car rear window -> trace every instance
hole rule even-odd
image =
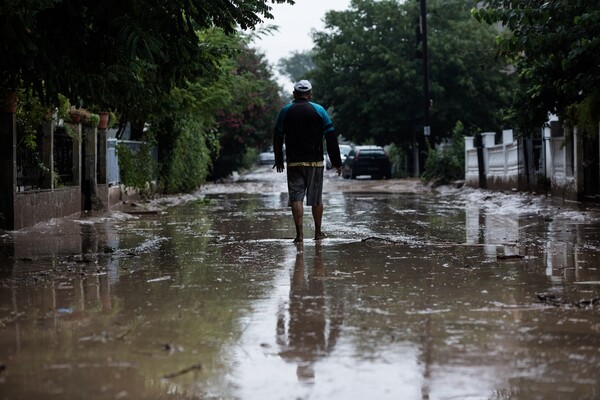
[[[384,156],[385,154],[385,152],[381,149],[362,149],[359,151],[359,155],[379,156]]]

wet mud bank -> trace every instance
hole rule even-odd
[[[365,399],[465,399],[595,399],[600,391],[600,306],[596,300],[600,294],[600,211],[593,206],[558,202],[544,197],[451,189],[432,191],[413,181],[342,180],[330,175],[326,177],[324,227],[329,239],[292,244],[293,226],[287,202],[285,177],[264,167],[233,182],[208,186],[193,196],[160,200],[151,206],[157,212],[89,214],[53,221],[25,230],[0,234],[0,399]],[[305,218],[305,235],[311,237],[312,222]]]

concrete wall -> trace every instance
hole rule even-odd
[[[519,175],[522,168],[518,142],[513,139],[513,130],[504,130],[502,133],[502,143],[495,144],[495,132],[486,132],[482,134],[483,155],[482,160],[484,165],[480,166],[480,159],[477,153],[478,149],[474,145],[474,137],[465,137],[465,184],[471,187],[480,187],[495,190],[516,190],[519,186]],[[482,177],[485,182],[480,182]],[[483,171],[483,175],[479,174]]]
[[[20,229],[26,227],[32,226],[42,221],[46,221],[52,219],[71,215],[81,211],[81,189],[78,185],[72,187],[23,193],[24,194],[16,193],[14,203],[14,229]]]
[[[503,131],[503,139],[501,144],[494,144],[494,133],[483,133],[483,148],[478,150],[483,152],[483,163],[478,156],[473,137],[465,137],[465,182],[469,187],[484,188],[495,190],[520,190],[525,191],[534,190],[542,192],[548,191],[552,196],[572,201],[579,201],[583,199],[585,190],[584,183],[584,141],[576,126],[571,132],[568,128],[563,128],[559,121],[553,119],[542,131],[542,137],[537,139],[543,152],[534,156],[532,151],[533,139],[520,139],[515,141],[510,130]],[[524,170],[525,148],[527,148],[529,163],[529,171]],[[483,168],[484,181],[482,185],[479,173]],[[531,165],[539,160],[539,165]],[[550,182],[549,188],[544,179]]]

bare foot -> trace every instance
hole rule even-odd
[[[315,234],[314,240],[321,240],[327,238],[327,235],[322,232],[320,232]]]
[[[293,243],[302,243],[303,241],[303,237],[299,236],[297,236],[293,241]]]

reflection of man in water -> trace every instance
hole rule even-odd
[[[297,255],[291,282],[287,323],[286,328],[286,316],[283,304],[280,308],[277,320],[277,342],[281,350],[280,355],[284,360],[297,363],[297,375],[299,380],[307,382],[314,382],[314,366],[317,361],[330,353],[334,348],[341,326],[342,317],[340,312],[330,309],[329,330],[327,322],[328,309],[324,289],[324,267],[321,254],[321,243],[316,243],[313,268],[307,279],[305,276],[303,243],[297,244]]]

